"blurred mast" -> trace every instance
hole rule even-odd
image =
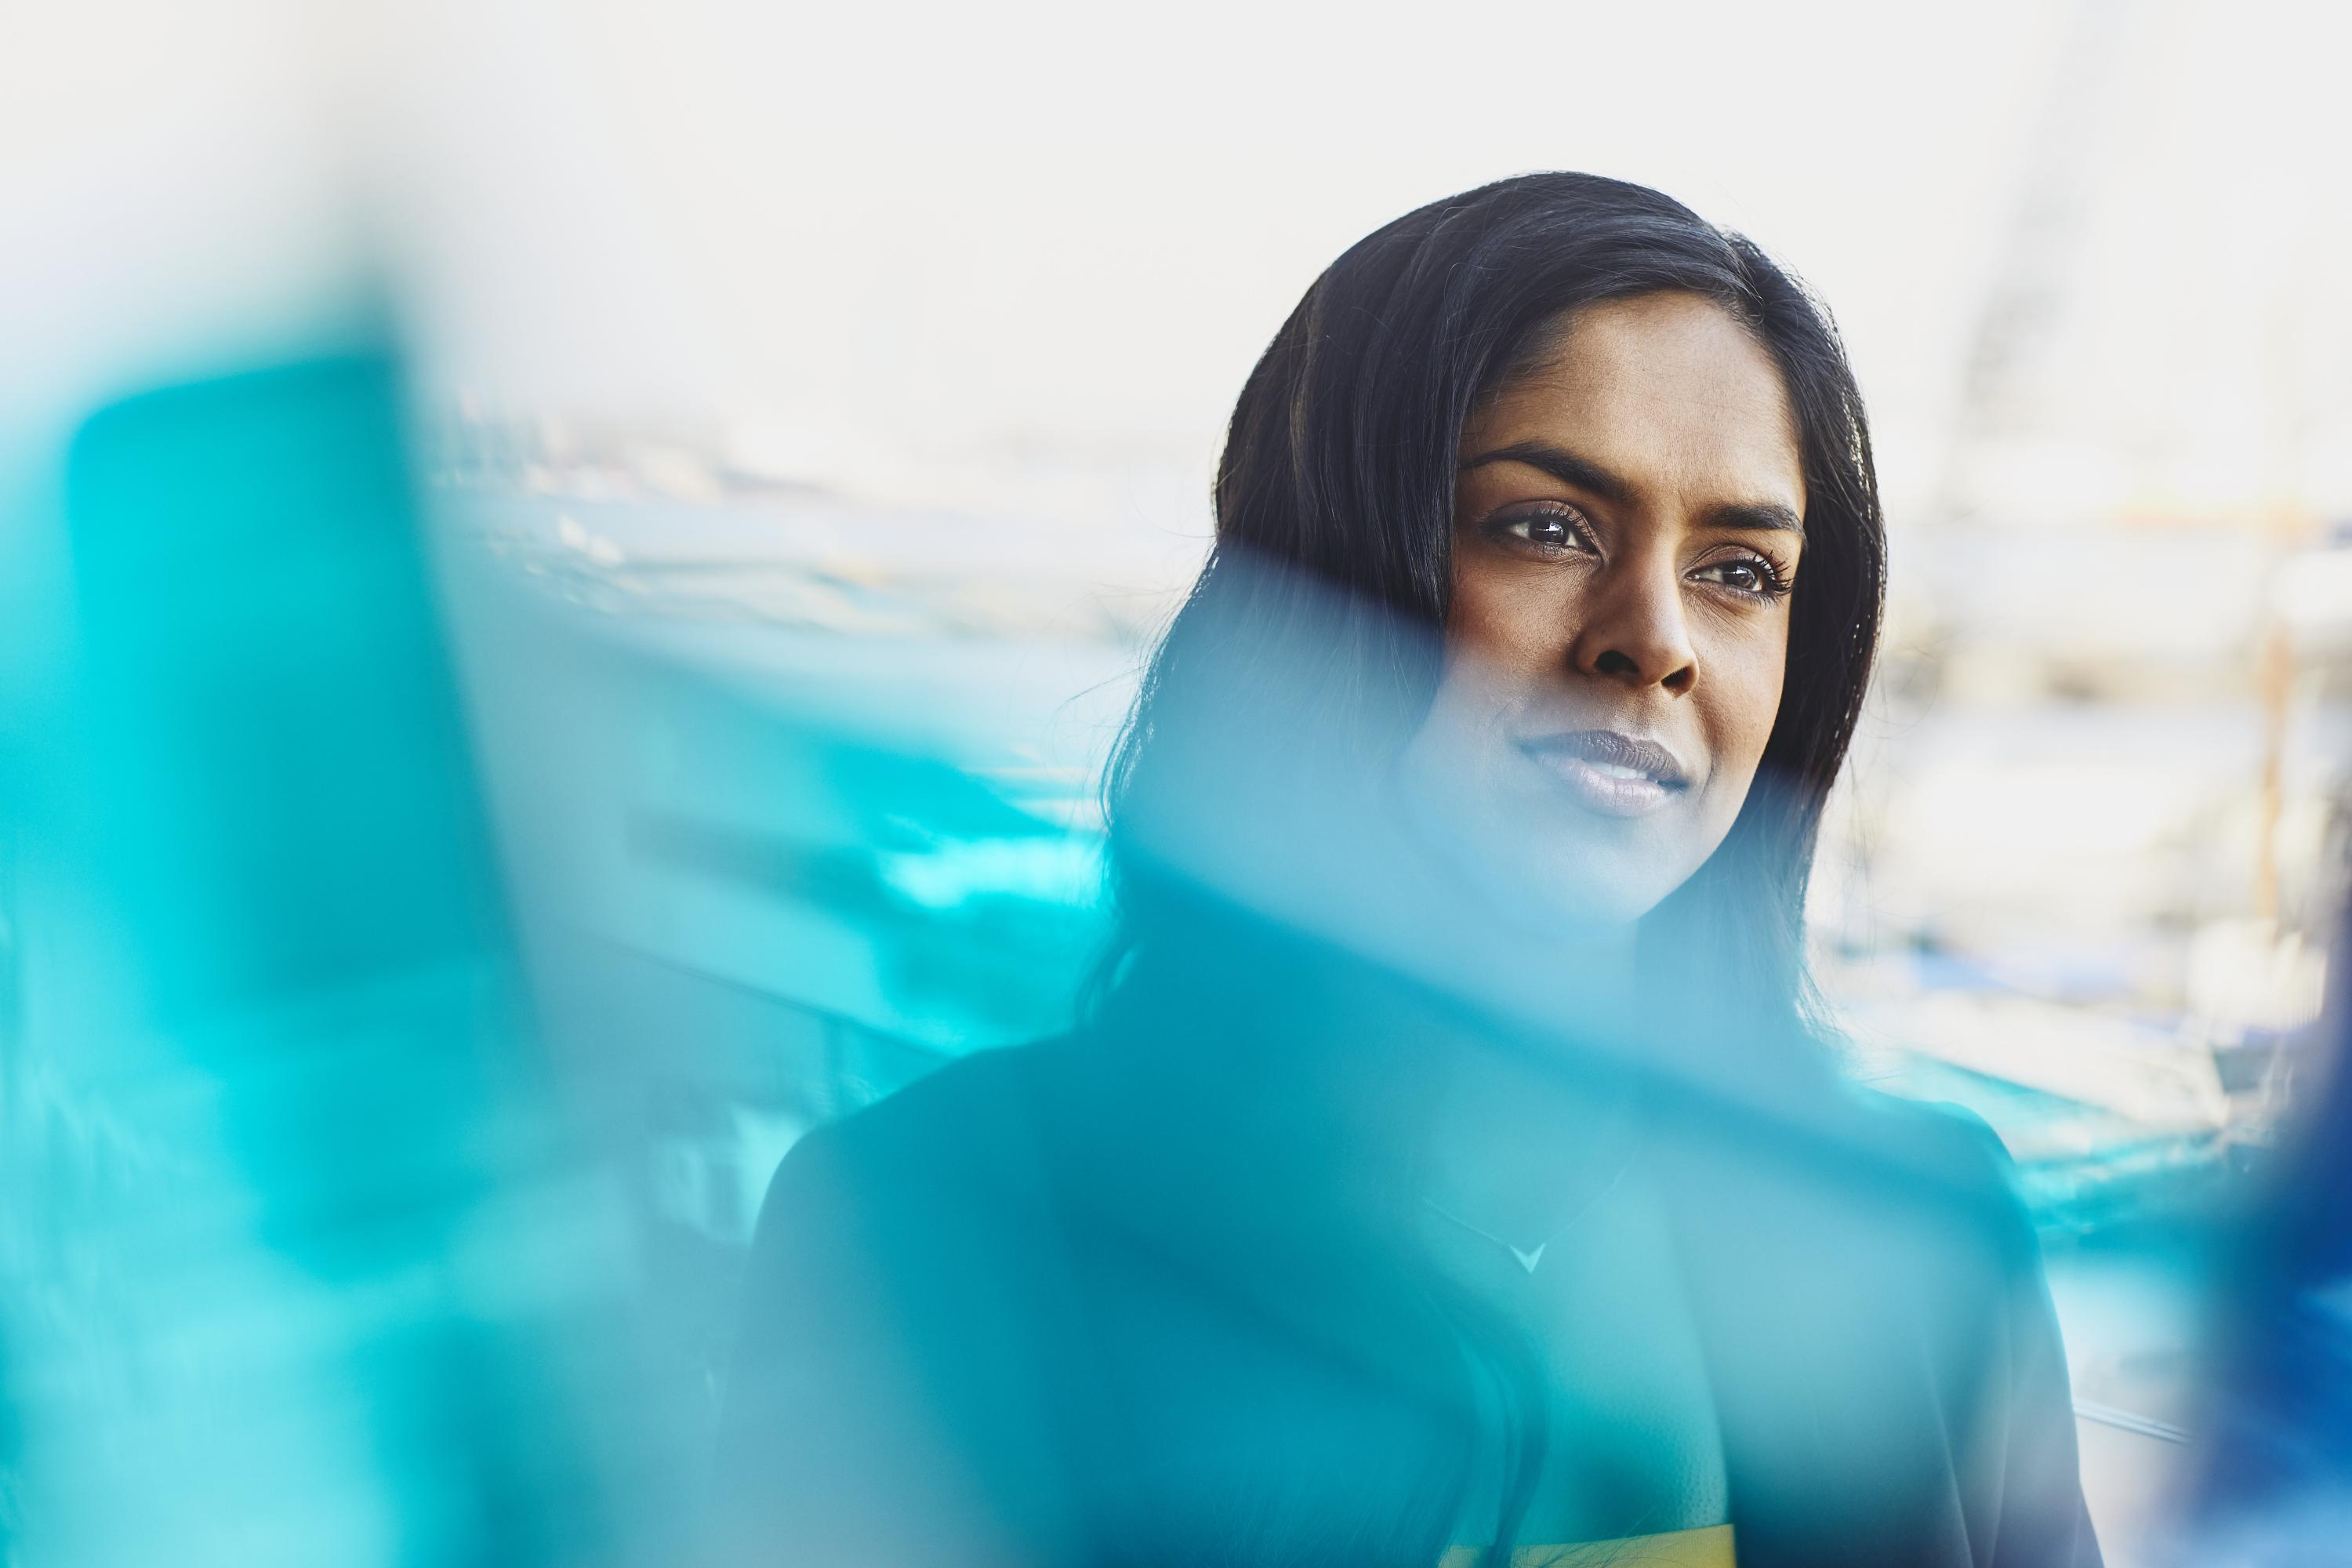
[[[2314,542],[2315,518],[2303,488],[2306,406],[2295,391],[2294,321],[2289,303],[2301,290],[2281,289],[2267,323],[2264,361],[2273,439],[2262,511],[2271,555],[2258,681],[2264,726],[2255,867],[2255,912],[2276,935],[2283,921],[2278,833],[2284,808],[2285,758],[2298,672],[2293,627],[2284,590],[2295,558]],[[2314,260],[2307,249],[2300,259]]]

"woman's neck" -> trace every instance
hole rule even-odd
[[[1560,945],[1561,984],[1574,989],[1566,1025],[1532,1031],[1460,1033],[1438,1045],[1444,1068],[1428,1100],[1421,1165],[1425,1199],[1446,1213],[1497,1235],[1539,1238],[1614,1177],[1629,1152],[1638,1116],[1637,1096],[1618,1051],[1625,1047],[1633,999],[1633,929],[1627,926],[1583,931]]]

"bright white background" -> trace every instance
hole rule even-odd
[[[442,345],[436,374],[508,410],[723,420],[745,458],[885,499],[970,499],[1025,455],[1207,469],[1219,424],[1249,363],[1313,273],[1354,237],[1418,202],[1517,169],[1578,166],[1656,184],[1793,262],[1836,307],[1877,416],[1897,515],[1935,494],[1971,331],[2014,252],[2035,169],[2067,168],[2098,197],[2070,255],[2096,288],[2079,291],[2063,400],[2134,422],[2134,438],[2211,448],[2171,489],[2248,489],[2261,458],[2260,409],[2278,396],[2277,341],[2341,329],[2318,299],[2347,261],[2340,143],[2329,119],[2347,26],[2333,9],[2292,4],[1619,5],[772,6],[719,0],[497,0],[376,9],[264,0],[18,6],[0,70],[0,339],[11,345],[6,405],[47,403],[328,310],[366,267],[391,258]]]

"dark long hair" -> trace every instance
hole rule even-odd
[[[1700,942],[1726,974],[1710,990],[1743,998],[1761,1036],[1801,1043],[1818,1031],[1804,968],[1802,909],[1822,810],[1855,728],[1876,647],[1885,545],[1866,421],[1855,380],[1826,310],[1756,246],[1652,189],[1580,174],[1517,176],[1423,206],[1349,248],[1308,289],[1249,375],[1233,416],[1214,488],[1216,539],[1210,561],[1153,657],[1105,783],[1118,928],[1098,978],[1098,1005],[1155,955],[1181,950],[1197,909],[1122,843],[1118,825],[1140,798],[1198,785],[1201,771],[1176,768],[1189,734],[1249,672],[1282,662],[1287,685],[1312,699],[1315,723],[1373,760],[1393,753],[1434,693],[1450,602],[1456,472],[1463,433],[1485,400],[1556,350],[1574,311],[1604,301],[1675,290],[1713,300],[1746,327],[1780,367],[1797,424],[1807,498],[1804,575],[1792,601],[1783,698],[1758,778],[1721,849],[1643,923],[1644,952]],[[1518,1400],[1525,1419],[1505,1421],[1523,1505],[1542,1446],[1541,1421]],[[1463,1328],[1472,1358],[1512,1380],[1517,1352],[1473,1312]],[[1293,588],[1328,605],[1312,636],[1298,636]]]

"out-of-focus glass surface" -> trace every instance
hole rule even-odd
[[[1312,271],[1373,221],[1509,167],[1585,164],[1655,181],[1782,250],[1837,306],[1876,414],[1896,551],[1888,658],[1816,879],[1817,968],[1866,1079],[1982,1111],[2020,1160],[2068,1326],[2093,1501],[2124,1564],[2202,1420],[2192,1390],[2229,1224],[2319,1069],[2323,953],[2340,901],[2352,572],[2352,426],[2330,37],[2280,6],[2006,6],[1895,36],[1869,14],[1570,18],[1524,6],[1453,38],[1368,26],[1332,71],[1281,67],[1328,28],[1258,14],[1108,38],[1164,81],[967,32],[911,60],[887,23],[742,6],[329,8],[48,7],[3,95],[21,172],[0,310],[26,370],[0,400],[8,734],[0,747],[0,1123],[10,1298],[0,1326],[0,1540],[26,1561],[673,1562],[724,1361],[741,1250],[770,1171],[799,1134],[966,1053],[1062,1028],[1102,927],[1093,785],[1144,650],[1202,553],[1216,426],[1253,354]],[[1549,94],[1496,98],[1475,66],[1489,30],[1612,61],[1568,115]],[[404,357],[320,355],[300,317],[390,277]]]
[[[391,360],[365,353],[301,361],[147,393],[95,414],[74,437],[64,489],[75,628],[57,728],[10,750],[26,809],[15,823],[11,954],[31,1000],[8,1044],[8,1294],[9,1531],[25,1562],[573,1563],[615,1537],[614,1445],[586,1418],[584,1367],[625,1351],[603,1316],[614,1240],[548,1108],[537,1037],[425,565]]]

